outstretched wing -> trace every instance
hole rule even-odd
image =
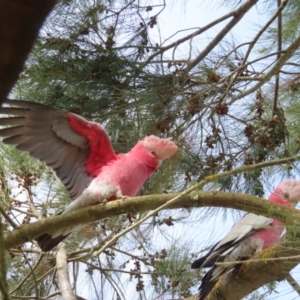
[[[17,149],[29,152],[30,155],[44,162],[54,170],[69,192],[71,200],[76,199],[90,183],[95,176],[101,171],[101,167],[116,158],[116,154],[112,148],[108,137],[103,128],[98,123],[90,122],[79,116],[59,109],[36,103],[18,100],[13,100],[7,99],[4,103],[10,107],[6,106],[0,108],[0,114],[9,116],[0,118],[0,126],[10,126],[0,130],[0,137],[7,137],[2,141],[5,143],[15,145]]]

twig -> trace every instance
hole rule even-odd
[[[239,74],[239,70],[244,68],[248,65],[253,63],[254,61],[248,63],[247,62],[247,61],[254,46],[257,42],[261,36],[273,22],[281,13],[284,8],[287,4],[287,0],[284,0],[279,6],[276,12],[259,31],[255,36],[253,40],[249,43],[249,46],[242,62],[238,69],[235,70],[236,74],[231,80],[228,86],[226,91],[222,97],[223,98],[227,95],[229,90],[232,86],[237,78]],[[282,52],[277,52],[277,58],[278,60]],[[265,58],[266,57],[261,57],[255,60],[256,61],[258,61]],[[276,53],[272,53],[266,56],[271,56],[275,54]],[[260,79],[261,81],[261,77],[259,77]]]
[[[246,262],[253,263],[251,262],[255,263],[267,261],[290,261],[299,260],[300,262],[300,255],[296,255],[294,256],[281,257],[271,258],[264,258],[254,259],[250,259]],[[220,262],[217,262],[213,265],[222,266],[231,266],[234,264],[240,264],[245,263],[245,260],[241,260],[241,261]]]
[[[247,90],[232,98],[232,101],[235,101],[239,99],[243,98],[248,95],[249,95],[254,92],[258,89],[265,83],[269,81],[272,77],[273,76],[277,74],[285,63],[294,53],[300,46],[300,34],[289,47],[287,47],[282,56],[277,61],[270,70],[270,71],[263,76],[262,75],[262,80]]]
[[[300,295],[300,287],[296,280],[292,277],[290,273],[284,278],[288,281],[288,282],[299,295]]]
[[[282,13],[280,10],[280,12],[278,15],[278,28],[277,33],[278,31],[277,52],[278,50],[277,60],[279,60],[281,55],[280,53],[282,50]],[[273,100],[272,116],[274,117],[276,113],[277,109],[277,105],[278,99],[279,89],[280,73],[277,73],[276,75],[275,82],[274,101]],[[281,0],[277,0],[277,4],[279,8],[281,5]],[[288,1],[284,1],[282,2],[286,2]]]
[[[3,297],[3,300],[9,300],[10,298],[8,291],[8,286],[6,278],[6,270],[7,272],[6,265],[6,261],[4,245],[4,241],[3,230],[4,230],[2,220],[0,216],[0,291]]]
[[[56,257],[56,263],[58,280],[61,291],[62,298],[64,299],[73,300],[77,300],[77,296],[74,293],[71,286],[67,265],[67,253],[65,249],[65,245],[66,244],[62,243],[57,252]]]
[[[9,216],[1,206],[0,207],[0,212],[8,223],[14,228],[14,229],[18,227],[18,223],[17,225]]]
[[[201,51],[200,55],[187,65],[187,67],[183,71],[188,72],[201,62],[202,59],[207,56],[208,52],[209,54],[213,48],[218,45],[218,44],[225,36],[242,18],[251,7],[255,5],[258,1],[259,0],[248,0],[242,5],[237,9],[235,11],[232,19],[216,36],[207,46],[206,48]]]
[[[162,47],[156,52],[149,56],[149,58],[141,65],[141,69],[142,68],[148,64],[153,58],[157,56],[174,47],[176,47],[182,43],[183,43],[192,38],[201,34],[216,25],[231,17],[235,17],[236,10],[235,10],[217,19],[203,27],[200,28],[191,34],[184,37],[168,45],[169,46]],[[184,30],[181,30],[176,33],[178,33]],[[168,37],[171,38],[172,36]]]

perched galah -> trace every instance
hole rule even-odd
[[[244,217],[239,220],[231,229],[227,235],[220,241],[204,256],[193,262],[191,266],[192,269],[211,268],[202,279],[199,289],[200,293],[199,300],[204,300],[208,295],[218,280],[223,274],[228,272],[238,264],[234,262],[244,260],[272,245],[279,240],[284,230],[284,225],[279,221],[259,215],[251,213],[247,213]],[[269,196],[268,200],[282,205],[289,206],[296,205],[300,200],[300,181],[294,180],[285,180],[276,187],[273,193]],[[220,262],[233,263],[228,265],[215,265],[216,262]]]
[[[68,191],[72,202],[63,213],[127,196],[135,196],[152,173],[158,170],[163,160],[175,154],[177,147],[172,141],[151,135],[138,142],[127,154],[120,154],[115,152],[105,131],[99,124],[89,121],[75,114],[66,111],[35,103],[16,100],[6,100],[4,107],[0,108],[0,114],[14,115],[0,119],[0,125],[14,126],[0,130],[0,136],[7,137],[2,141],[7,144],[15,144],[17,149],[28,152],[32,156],[44,162],[54,170]],[[58,230],[50,234],[44,234],[36,239],[39,245],[43,251],[49,251],[70,234],[72,228]]]

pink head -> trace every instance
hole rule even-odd
[[[275,202],[280,203],[287,205],[290,204],[294,206],[300,201],[300,181],[298,180],[287,179],[287,180],[282,181],[276,188],[269,198],[270,200]]]
[[[146,148],[155,155],[158,159],[162,160],[170,157],[175,154],[178,148],[175,144],[175,143],[167,139],[162,139],[156,136],[152,135],[144,138],[143,143],[144,147]]]
[[[167,139],[161,139],[153,135],[150,136],[146,137],[145,136],[144,140],[140,141],[133,147],[129,153],[134,157],[142,161],[151,168],[153,172],[159,168],[163,160],[170,157],[176,152],[178,148],[175,143]]]

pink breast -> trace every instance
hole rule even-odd
[[[284,225],[280,222],[276,220],[271,221],[273,222],[267,227],[268,228],[262,229],[254,234],[253,235],[254,238],[258,238],[263,240],[264,242],[263,250],[277,242],[280,238],[284,230]]]

